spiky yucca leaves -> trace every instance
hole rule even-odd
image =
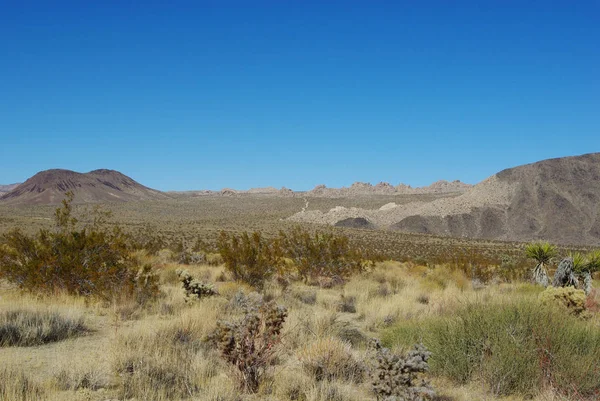
[[[527,257],[534,259],[537,263],[537,264],[533,271],[532,278],[535,283],[542,286],[547,287],[549,283],[548,275],[546,269],[546,265],[550,263],[551,259],[556,256],[557,252],[556,247],[546,242],[539,242],[527,245],[525,249]]]
[[[373,340],[371,345],[375,350],[375,367],[373,373],[372,384],[372,388],[376,395],[378,400],[387,401],[422,401],[435,399],[435,391],[430,387],[429,383],[422,379],[418,381],[418,377],[429,370],[428,361],[431,355],[427,348],[419,344],[415,345],[414,348],[404,355],[398,355],[393,353],[387,348],[382,347],[378,340]]]
[[[261,382],[267,371],[268,367],[272,365],[280,339],[281,331],[287,315],[286,308],[270,302],[248,310],[242,320],[237,322],[218,321],[216,330],[206,340],[215,344],[224,360],[233,366],[235,375],[242,390],[251,393],[257,392]]]
[[[582,288],[585,291],[586,295],[592,292],[592,275],[596,272],[600,270],[600,250],[596,250],[589,253],[584,256],[579,253],[572,254],[573,262],[573,270],[576,275],[583,279]]]

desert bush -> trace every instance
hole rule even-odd
[[[309,305],[313,305],[316,303],[317,299],[317,292],[313,290],[302,290],[304,291],[299,291],[294,293],[294,296],[303,303]]]
[[[198,265],[202,264],[206,262],[206,258],[205,254],[196,252],[190,252],[186,250],[182,251],[174,254],[173,259],[177,264],[186,265]]]
[[[539,294],[539,299],[541,303],[549,307],[558,307],[563,309],[568,313],[578,316],[582,316],[586,309],[585,305],[586,301],[586,296],[583,290],[579,290],[572,287],[549,287]]]
[[[44,310],[17,309],[0,312],[0,347],[13,346],[34,346],[59,341],[85,333],[87,329],[83,322],[83,316],[67,316],[56,311]]]
[[[186,301],[193,299],[201,299],[207,297],[216,295],[217,293],[213,285],[199,281],[195,279],[185,270],[176,270],[179,277],[186,295]]]
[[[279,250],[274,242],[264,239],[259,231],[251,234],[245,232],[238,236],[234,234],[229,234],[221,231],[217,245],[222,258],[223,258],[226,268],[232,275],[234,280],[242,281],[252,286],[260,288],[264,285],[265,281],[269,279],[274,275],[281,263]]]
[[[356,358],[352,352],[350,343],[346,342],[334,337],[322,337],[302,348],[298,353],[298,357],[301,362],[304,369],[311,377],[318,381],[338,379],[357,382],[362,382],[365,372],[365,367],[363,363]]]
[[[366,267],[362,252],[356,247],[351,246],[347,237],[318,231],[313,235],[299,226],[287,232],[281,231],[279,235],[279,243],[285,256],[293,261],[298,273],[302,279],[316,281],[320,277],[336,278],[340,280],[346,279],[352,275],[364,271]]]
[[[269,368],[274,362],[282,328],[287,316],[287,310],[283,307],[271,302],[247,310],[242,320],[235,322],[219,321],[216,330],[206,339],[216,346],[224,360],[232,366],[234,375],[241,390],[254,394],[258,389]]]
[[[117,228],[111,231],[104,230],[96,226],[86,227],[79,230],[75,228],[76,220],[71,215],[71,206],[72,196],[69,196],[56,211],[55,216],[57,229],[53,232],[42,229],[34,236],[29,236],[16,229],[4,235],[2,240],[4,244],[0,248],[0,277],[28,291],[51,293],[63,291],[84,296],[96,296],[107,300],[127,294],[145,301],[158,294],[158,278],[152,275],[150,266],[144,266],[140,269],[127,244],[127,237]]]
[[[43,387],[38,384],[26,375],[23,371],[4,366],[0,368],[0,400],[13,401],[42,401],[47,399],[46,393]]]
[[[336,308],[338,312],[352,313],[356,313],[356,297],[354,296],[346,296],[342,294]]]
[[[578,395],[581,399],[592,398],[600,393],[600,366],[597,362],[600,357],[600,330],[592,325],[558,310],[541,306],[537,303],[528,300],[505,304],[469,304],[451,317],[437,317],[419,321],[406,322],[387,331],[384,337],[385,344],[407,346],[421,340],[433,354],[430,363],[432,373],[445,376],[459,383],[466,383],[474,379],[482,380],[494,394],[501,395],[519,394],[525,396],[532,396],[548,385],[566,396]]]
[[[376,395],[378,400],[389,401],[401,400],[410,401],[422,401],[435,399],[435,392],[430,385],[421,376],[429,370],[428,361],[432,354],[422,345],[418,344],[404,355],[398,355],[393,353],[387,348],[382,347],[378,340],[374,340],[372,345],[375,348],[374,365],[372,373],[372,390]]]

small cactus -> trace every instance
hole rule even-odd
[[[202,282],[193,278],[186,270],[177,270],[176,272],[179,277],[185,291],[186,295],[186,302],[194,298],[196,299],[200,299],[211,296],[216,295],[217,293],[212,284]]]
[[[237,322],[221,321],[217,323],[217,329],[206,339],[216,346],[224,360],[233,366],[241,389],[250,393],[255,393],[258,389],[262,379],[276,354],[282,328],[287,316],[287,309],[270,302],[248,309],[243,319]]]
[[[385,401],[422,401],[435,399],[435,392],[425,380],[419,378],[420,374],[426,373],[429,369],[428,360],[432,354],[422,344],[415,345],[413,349],[404,355],[397,355],[392,353],[389,349],[382,347],[379,341],[374,339],[372,345],[375,351],[375,366],[372,373],[372,388],[378,400]]]

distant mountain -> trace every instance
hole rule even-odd
[[[93,203],[123,201],[133,201],[159,199],[168,199],[169,196],[161,192],[144,186],[127,176],[117,171],[104,169],[96,170],[86,173],[80,173],[68,170],[54,169],[39,172],[9,192],[0,196],[0,202],[7,204],[55,204],[64,199],[66,191],[71,191],[75,194],[74,203]]]
[[[379,228],[388,228],[393,230],[451,236],[523,241],[541,239],[567,244],[600,245],[600,152],[578,156],[550,159],[504,170],[488,178],[460,195],[427,202],[414,202],[402,205],[387,204],[376,210],[336,207],[328,212],[308,211],[292,216],[291,220],[331,224],[361,218]]]
[[[353,183],[350,187],[334,188],[329,188],[324,185],[318,185],[313,189],[307,192],[306,195],[317,197],[328,197],[332,198],[339,197],[348,197],[366,195],[394,195],[417,194],[432,194],[455,193],[463,193],[473,186],[457,180],[451,182],[443,180],[440,180],[428,186],[414,188],[405,184],[400,184],[395,187],[389,183],[383,182],[373,185],[369,183],[359,182]]]
[[[1,196],[11,191],[15,188],[21,184],[19,183],[15,183],[17,184],[1,185],[0,186],[0,196]]]

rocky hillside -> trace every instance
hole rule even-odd
[[[6,204],[57,204],[64,198],[67,191],[73,191],[76,203],[91,203],[121,201],[132,201],[158,199],[168,199],[167,195],[159,191],[146,187],[117,171],[104,169],[92,171],[88,173],[80,173],[68,170],[54,169],[40,172],[30,178],[25,182],[0,197],[0,202]]]
[[[1,196],[11,191],[21,184],[11,184],[9,185],[0,185],[0,196]]]
[[[315,222],[334,225],[344,220],[361,218],[378,228],[441,235],[508,240],[524,240],[543,239],[565,244],[600,244],[600,153],[546,160],[501,171],[456,197],[439,199],[431,202],[414,202],[404,205],[387,204],[376,210],[337,207],[325,213],[310,210],[292,216],[291,220]]]

